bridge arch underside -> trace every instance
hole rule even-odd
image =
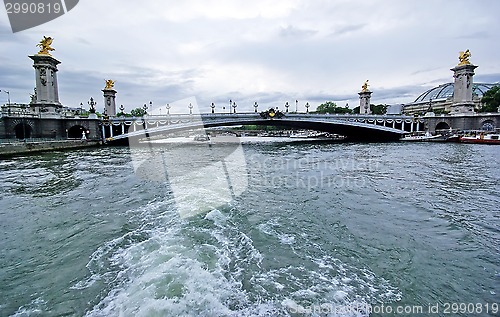
[[[262,120],[228,121],[220,122],[201,121],[179,124],[154,127],[146,130],[128,133],[130,137],[141,137],[141,131],[143,136],[152,136],[185,130],[200,128],[208,128],[226,126],[248,125],[271,126],[279,126],[297,129],[308,129],[337,134],[346,136],[348,140],[369,141],[392,141],[399,140],[403,131],[376,124],[343,121],[335,122],[323,122],[300,120],[301,121],[279,119],[273,120],[264,119]]]

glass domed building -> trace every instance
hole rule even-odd
[[[430,89],[424,92],[416,98],[414,102],[410,103],[404,105],[404,113],[412,115],[413,114],[422,114],[429,112],[448,113],[453,102],[454,87],[454,83],[446,83]],[[474,83],[472,90],[475,107],[478,108],[482,97],[488,90],[495,86],[495,84],[479,83]]]

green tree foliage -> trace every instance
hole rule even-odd
[[[371,104],[370,107],[373,115],[382,115],[386,113],[387,111],[387,105],[380,104],[378,105]],[[360,107],[358,106],[352,110],[353,115],[354,114],[359,114]]]
[[[147,112],[142,108],[138,108],[131,110],[131,115],[135,117],[140,117],[144,116]]]
[[[341,107],[337,106],[334,102],[328,101],[318,106],[316,110],[316,113],[324,114],[328,113],[329,114],[349,114],[351,113],[351,109],[349,109],[346,105],[345,107]]]
[[[386,113],[388,105],[382,105],[384,104],[374,105],[372,104],[371,106],[372,114],[378,115],[382,115]]]
[[[499,107],[500,107],[500,86],[494,86],[494,87],[487,91],[483,96],[481,100],[482,106],[479,110],[479,112],[497,112]]]

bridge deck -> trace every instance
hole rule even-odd
[[[414,117],[404,116],[329,115],[321,114],[293,114],[289,113],[280,118],[266,118],[257,113],[219,114],[172,115],[158,116],[147,116],[143,118],[113,118],[106,124],[111,126],[124,125],[129,126],[129,132],[108,138],[109,141],[135,137],[142,137],[171,132],[199,128],[206,128],[222,126],[249,125],[264,125],[281,126],[300,129],[309,129],[335,133],[358,139],[394,140],[399,138],[405,131],[394,127],[395,123],[402,124],[415,122]]]

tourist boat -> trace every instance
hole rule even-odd
[[[481,133],[471,136],[464,136],[460,137],[460,142],[464,143],[485,144],[500,144],[500,134],[488,134]]]
[[[316,138],[325,137],[326,135],[326,133],[322,132],[312,132],[308,131],[306,132],[298,133],[294,134],[290,134],[289,138],[296,138],[303,139]]]
[[[427,132],[426,133],[422,135],[423,134],[406,135],[399,140],[403,141],[422,142],[439,142],[446,141],[446,139],[442,134],[432,135],[431,133]]]
[[[199,141],[201,142],[206,141],[210,141],[210,137],[208,135],[204,134],[199,134],[201,135],[197,135],[192,139],[195,141]]]

